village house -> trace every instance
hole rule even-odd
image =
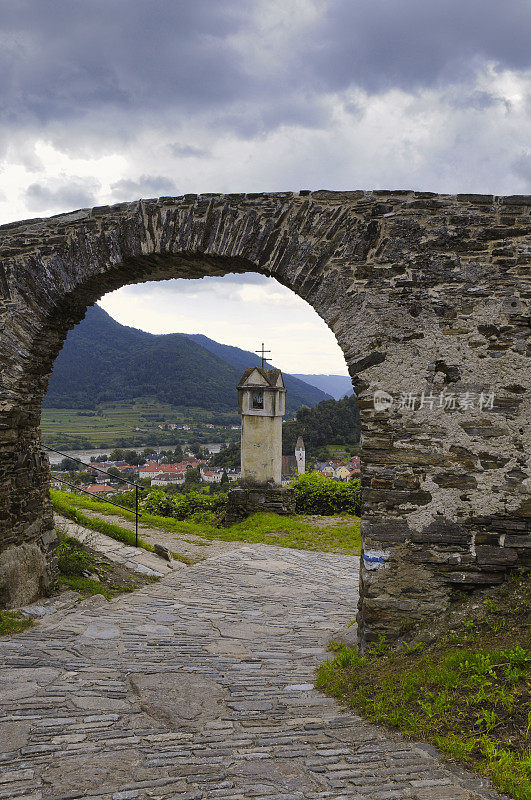
[[[333,475],[337,480],[345,481],[349,479],[351,470],[346,464],[340,464],[334,471]]]
[[[158,486],[177,485],[184,484],[186,474],[184,470],[180,472],[163,473],[157,475],[151,479],[151,486]]]
[[[212,470],[201,468],[200,472],[202,480],[208,483],[218,483],[222,481],[223,470]]]
[[[318,471],[323,475],[330,478],[334,476],[335,469],[335,465],[331,462],[326,462],[321,465],[321,467]]]
[[[187,465],[184,461],[177,464],[158,464],[153,462],[149,462],[141,467],[139,469],[138,473],[140,478],[153,478],[161,474],[173,474],[186,473]]]
[[[231,469],[226,470],[226,471],[228,479],[232,482],[239,480],[241,477],[241,470]]]
[[[99,496],[103,496],[115,493],[119,490],[115,487],[105,484],[93,484],[86,486],[82,487],[84,491],[90,494]]]

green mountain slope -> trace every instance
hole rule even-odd
[[[242,370],[184,334],[154,335],[119,324],[97,305],[88,309],[84,320],[69,333],[55,364],[44,406],[55,408],[93,408],[97,403],[153,396],[161,401],[177,405],[213,409],[234,410],[237,404],[236,385],[241,375]],[[324,397],[323,393],[316,397],[316,388],[297,380],[296,391],[288,393],[288,416],[303,404],[312,406]]]

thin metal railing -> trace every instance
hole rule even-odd
[[[138,489],[145,488],[135,483],[136,482],[114,475],[111,477],[122,483],[135,487],[135,512],[110,500],[101,498],[75,485],[55,476],[54,479],[65,485],[69,486],[79,491],[86,493],[98,501],[105,502],[135,514],[135,546],[138,547],[138,521],[142,514],[138,511],[139,500]],[[108,474],[105,470],[95,467],[91,464],[71,456],[61,451],[59,451],[42,444],[43,449],[63,456],[86,467],[93,471],[99,472],[108,476]]]

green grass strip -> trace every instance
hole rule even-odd
[[[61,575],[59,579],[59,584],[67,586],[85,596],[89,596],[97,594],[101,594],[108,600],[113,598],[122,593],[134,591],[135,586],[121,586],[110,588],[98,580],[88,578],[84,576]]]
[[[53,491],[53,505],[55,510],[61,515],[69,519],[83,527],[91,529],[108,536],[113,539],[128,545],[135,546],[135,535],[133,531],[105,521],[101,519],[90,517],[84,514],[70,502],[68,501],[72,495],[68,493],[58,492]],[[146,550],[153,552],[155,547],[145,542],[139,537],[138,542],[138,546]],[[66,497],[58,496],[56,495],[65,495]],[[101,510],[97,506],[95,510]],[[110,504],[105,504],[112,508]]]

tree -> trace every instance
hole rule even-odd
[[[117,467],[111,466],[107,471],[107,475],[108,475],[112,477],[121,477],[121,473],[119,469]]]
[[[136,465],[144,463],[144,459],[140,458],[136,450],[125,450],[123,453],[123,459],[129,464]]]
[[[65,458],[59,463],[58,467],[60,471],[70,472],[74,472],[78,470],[78,466],[77,462],[70,458]]]
[[[212,456],[210,460],[210,467],[219,467],[237,469],[240,467],[241,458],[240,449],[240,443],[234,443]]]
[[[82,471],[77,473],[76,478],[76,482],[83,483],[88,483],[93,481],[97,481],[97,474],[86,471]]]
[[[302,434],[305,443],[307,456],[315,457],[327,455],[326,446],[332,444],[342,445],[351,452],[357,448],[360,437],[360,420],[356,396],[349,396],[338,401],[334,400],[326,400],[319,403],[313,408],[301,407],[297,412],[295,419],[283,424],[283,454],[293,454],[297,437]]]
[[[225,487],[230,483],[226,470],[224,470],[221,477],[220,486]]]
[[[185,485],[189,486],[191,484],[200,484],[201,480],[200,468],[193,468],[189,467],[186,471],[185,478]]]

